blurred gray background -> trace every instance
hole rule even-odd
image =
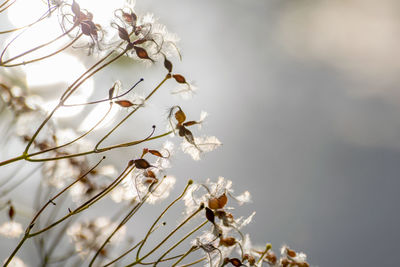
[[[395,266],[397,262],[400,218],[398,210],[400,181],[398,177],[400,166],[400,92],[398,87],[400,66],[398,49],[400,45],[400,4],[394,0],[375,1],[371,0],[327,1],[293,0],[226,0],[210,1],[147,0],[137,2],[137,13],[152,12],[171,30],[180,36],[183,61],[175,64],[176,71],[197,82],[199,89],[195,97],[184,102],[174,98],[171,103],[179,102],[185,112],[196,119],[201,110],[211,113],[202,132],[219,138],[224,145],[195,163],[188,155],[180,153],[175,156],[171,172],[181,181],[191,178],[200,181],[221,176],[231,179],[237,192],[248,190],[252,193],[253,203],[242,209],[243,214],[257,213],[252,224],[244,230],[251,233],[253,243],[262,245],[271,241],[276,252],[283,243],[298,251],[305,251],[312,266]],[[165,112],[170,97],[167,92],[155,98],[153,104]],[[97,82],[110,84],[117,77],[116,73]],[[185,183],[178,183],[177,188],[182,188]],[[145,77],[149,84],[154,81]]]
[[[400,66],[398,48],[400,44],[399,2],[365,0],[353,1],[284,1],[280,0],[176,1],[138,1],[138,8],[151,9],[172,29],[181,36],[184,70],[198,82],[199,92],[185,107],[203,108],[211,114],[204,130],[219,137],[225,145],[199,162],[193,162],[186,158],[182,159],[184,168],[176,168],[179,174],[195,173],[199,178],[223,176],[233,180],[236,190],[248,189],[254,198],[251,208],[257,211],[254,221],[246,230],[250,232],[254,243],[271,242],[276,249],[283,243],[308,254],[310,264],[318,266],[393,266],[397,263],[400,218],[399,214],[400,124],[400,91],[398,87]]]

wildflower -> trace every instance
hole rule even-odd
[[[221,142],[214,136],[210,136],[206,137],[195,137],[193,143],[189,142],[185,139],[182,141],[181,146],[182,151],[188,154],[195,160],[200,160],[200,157],[201,153],[205,152],[209,152],[216,149],[217,147],[221,146]]]
[[[179,52],[176,45],[179,40],[176,34],[172,34],[167,30],[166,26],[158,22],[154,15],[150,13],[148,13],[143,16],[138,17],[137,26],[140,30],[138,35],[148,40],[154,40],[154,42],[145,42],[143,45],[150,57],[157,61],[163,59],[164,56],[169,57],[179,55]]]
[[[247,252],[251,252],[251,244],[240,231],[241,228],[250,223],[255,214],[254,212],[247,218],[240,217],[236,219],[233,214],[229,212],[232,208],[228,207],[229,201],[229,197],[236,201],[236,197],[233,196],[232,181],[219,177],[217,182],[211,182],[208,178],[205,184],[194,185],[189,189],[184,198],[187,213],[193,212],[199,203],[207,203],[206,212],[205,216],[212,225],[211,230],[205,232],[200,236],[196,238],[196,242],[191,244],[197,244],[208,255],[208,259],[210,266],[221,266],[224,258],[229,260],[224,263],[240,264],[235,259],[230,257],[231,253],[239,246],[243,251],[244,241],[248,243],[246,248]],[[256,259],[250,253],[246,261],[252,262]],[[204,249],[205,244],[213,250],[208,250]],[[200,194],[199,189],[204,189],[204,193]]]
[[[198,88],[197,87],[193,82],[188,82],[184,83],[179,83],[178,86],[170,93],[175,94],[180,96],[184,99],[189,99],[193,97],[193,96],[196,92]]]
[[[21,224],[12,220],[10,221],[5,222],[1,225],[0,226],[0,235],[2,235],[8,238],[17,238],[23,233],[23,229]]]
[[[176,181],[176,178],[170,175],[163,175],[165,169],[170,168],[170,157],[173,152],[173,143],[168,141],[163,144],[163,148],[159,151],[146,149],[147,153],[153,153],[158,155],[157,160],[153,163],[149,163],[143,159],[141,159],[145,164],[141,167],[134,170],[131,175],[123,180],[111,193],[111,199],[118,203],[124,201],[131,201],[138,197],[139,200],[150,191],[150,195],[147,199],[148,203],[153,204],[168,197]]]
[[[186,212],[189,213],[196,209],[201,202],[211,204],[210,208],[214,208],[218,209],[221,208],[225,208],[226,203],[228,200],[224,197],[230,197],[235,200],[238,198],[233,195],[234,191],[232,188],[232,181],[228,180],[223,177],[219,177],[217,182],[212,182],[208,178],[204,184],[196,184],[191,187],[185,195],[184,198],[186,208]],[[244,194],[248,197],[239,197],[240,200],[247,200],[250,198],[250,194],[246,190]],[[201,189],[206,189],[205,193],[201,194],[197,193]],[[214,203],[216,199],[217,203]]]
[[[304,267],[308,267],[309,265],[306,261],[306,254],[302,253],[303,252],[298,253],[291,249],[286,245],[283,245],[281,249],[281,255],[280,264],[285,267],[290,265]]]

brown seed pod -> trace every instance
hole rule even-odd
[[[242,262],[237,258],[233,258],[228,261],[234,266],[237,267],[242,266]]]
[[[275,253],[273,252],[268,252],[265,257],[265,260],[266,258],[268,262],[274,265],[274,263],[275,265],[277,261],[277,257]]]
[[[135,160],[134,161],[135,167],[139,169],[146,169],[150,167],[152,167],[148,161],[144,159],[137,159]]]
[[[207,220],[214,224],[215,224],[215,217],[214,212],[210,209],[206,207],[206,216]]]
[[[155,173],[153,171],[149,170],[145,170],[144,172],[144,176],[146,177],[155,179],[156,177]]]
[[[148,150],[148,152],[158,157],[163,157],[161,153],[159,151],[155,150]]]
[[[115,89],[115,83],[114,86],[109,89],[109,99],[110,101],[113,97],[113,96]]]
[[[185,77],[179,74],[175,74],[171,76],[179,83],[187,83],[185,78],[183,78]]]
[[[117,25],[118,27],[118,31],[119,37],[123,40],[128,42],[129,44],[130,42],[130,38],[128,33],[126,29],[121,27]]]
[[[209,208],[214,210],[219,208],[219,203],[217,198],[210,198],[208,201],[208,206]]]
[[[286,250],[287,255],[293,258],[296,257],[296,252],[295,251],[288,248],[287,247],[287,252]]]
[[[219,197],[218,196],[218,200],[219,208],[222,209],[227,203],[228,199],[225,193],[223,194]]]
[[[82,21],[80,25],[81,25],[81,29],[83,34],[89,36],[93,36],[97,37],[96,25],[91,21],[89,20],[84,20],[86,21]]]
[[[133,26],[136,25],[137,17],[135,13],[131,12],[130,14],[125,12],[122,12],[122,16],[126,23],[127,23]]]
[[[195,121],[189,121],[182,124],[184,125],[182,126],[187,126],[185,127],[190,126],[197,124],[199,123]]]
[[[71,9],[75,16],[79,16],[80,14],[80,8],[79,4],[74,1],[73,2],[71,6]]]
[[[219,244],[226,247],[230,247],[236,244],[236,239],[234,237],[230,237],[222,238],[221,236]]]
[[[152,60],[148,55],[147,51],[143,48],[141,47],[135,46],[132,48],[134,48],[136,53],[139,58],[143,59],[147,59]]]
[[[165,56],[164,58],[164,66],[168,71],[170,74],[172,71],[173,66],[171,62],[172,61],[169,61]]]
[[[178,122],[179,125],[183,123],[186,119],[186,116],[184,112],[179,108],[180,109],[176,112],[175,113],[175,117]]]
[[[15,215],[15,210],[13,206],[14,205],[10,205],[8,212],[8,217],[9,215],[10,220],[14,220],[13,219]]]
[[[115,101],[115,103],[123,107],[130,107],[134,105],[133,103],[127,100],[117,100],[119,101]]]

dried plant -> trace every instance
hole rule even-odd
[[[123,6],[111,11],[114,20],[107,25],[100,25],[89,9],[82,8],[77,1],[54,0],[34,3],[43,14],[25,25],[0,30],[0,36],[6,37],[0,57],[0,86],[2,126],[2,152],[2,158],[11,153],[13,157],[1,159],[0,166],[4,169],[18,167],[0,181],[1,212],[7,215],[0,226],[0,235],[10,238],[19,238],[19,242],[4,261],[4,266],[27,266],[17,255],[23,253],[27,241],[31,240],[36,248],[41,266],[81,266],[142,265],[187,266],[199,264],[210,266],[309,266],[303,253],[298,253],[288,247],[283,247],[280,259],[272,252],[270,243],[263,247],[251,246],[249,235],[242,232],[242,228],[250,223],[255,213],[246,218],[233,215],[233,207],[250,201],[250,194],[246,191],[239,195],[234,194],[232,182],[221,177],[215,182],[208,180],[203,184],[188,180],[182,192],[168,204],[160,203],[169,196],[176,179],[168,174],[173,148],[172,137],[180,139],[182,150],[198,160],[202,153],[211,151],[221,145],[217,137],[199,137],[193,129],[194,125],[201,125],[207,114],[202,112],[199,120],[188,117],[181,105],[173,105],[165,116],[167,131],[153,125],[142,138],[114,144],[111,135],[116,135],[135,116],[142,115],[150,99],[170,80],[180,86],[171,93],[187,95],[193,93],[195,87],[180,73],[175,73],[173,62],[181,58],[175,35],[171,34],[151,15],[142,16],[134,11],[134,5],[128,0]],[[68,86],[61,91],[55,104],[49,109],[45,101],[30,90],[30,85],[19,76],[27,66],[43,64],[63,54],[85,56],[90,64],[78,77],[68,81]],[[140,77],[126,90],[120,80],[97,90],[104,98],[89,101],[79,95],[92,78],[105,75],[104,71],[127,57],[130,64],[144,63],[151,66],[161,64],[165,70],[159,82],[142,95],[136,92],[138,87],[149,85]],[[28,179],[40,179],[32,211],[26,215],[15,204],[12,192]],[[96,120],[84,121],[85,127],[61,127],[56,114],[83,107],[77,116],[84,118],[97,107],[100,114]],[[154,204],[162,208],[149,221],[148,228],[132,231],[129,224],[145,204]],[[108,151],[137,146],[138,154],[131,158],[117,158],[118,162],[125,161],[125,167],[121,170],[110,164],[104,164]],[[104,210],[97,218],[86,214],[108,196],[120,210]],[[167,230],[165,218],[172,209],[181,209],[180,205],[184,205],[183,219],[174,227]],[[3,16],[21,0],[5,0],[0,3],[0,12]],[[50,38],[39,28],[46,24],[59,29],[57,34]],[[106,123],[111,124],[103,134],[97,134]],[[68,65],[59,72],[68,72]],[[165,140],[161,147],[157,140]],[[24,224],[24,216],[31,218]]]

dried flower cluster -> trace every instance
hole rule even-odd
[[[198,120],[191,119],[180,105],[171,106],[166,117],[166,130],[161,132],[155,125],[141,138],[113,144],[111,137],[141,110],[146,108],[146,104],[169,80],[179,85],[171,94],[181,94],[185,99],[197,89],[181,74],[174,72],[172,60],[180,57],[176,35],[172,34],[150,14],[142,15],[135,13],[132,1],[125,1],[122,6],[110,11],[112,19],[107,23],[79,1],[52,0],[34,3],[34,7],[43,13],[27,24],[0,30],[0,36],[8,39],[3,43],[0,58],[0,112],[3,127],[3,140],[12,140],[23,147],[22,151],[11,150],[12,158],[1,158],[0,167],[5,168],[20,163],[27,163],[0,183],[0,212],[6,212],[8,218],[0,221],[0,235],[9,238],[19,238],[19,242],[4,262],[4,266],[29,266],[38,261],[24,263],[21,256],[27,240],[32,240],[37,248],[40,265],[73,266],[149,265],[186,266],[201,264],[216,266],[309,266],[303,253],[298,253],[286,246],[282,248],[280,259],[273,253],[269,244],[262,248],[251,245],[249,236],[242,229],[252,221],[255,212],[242,217],[235,215],[233,206],[250,202],[250,193],[234,194],[232,182],[221,177],[215,182],[208,180],[204,183],[188,181],[182,193],[167,205],[160,203],[170,196],[177,179],[168,172],[174,152],[173,136],[181,142],[180,148],[197,161],[204,152],[212,151],[222,144],[215,136],[199,136],[193,126],[201,126],[208,114],[202,111]],[[59,92],[53,105],[48,105],[44,96],[34,92],[26,78],[30,66],[46,65],[51,59],[61,55],[86,55],[90,65]],[[104,88],[96,88],[105,98],[90,101],[81,96],[92,79],[105,74],[102,72],[124,58],[150,65],[161,63],[166,71],[158,83],[143,95],[134,91],[146,82],[140,77],[126,90],[118,80]],[[36,205],[24,209],[15,204],[12,192],[28,179],[39,179]],[[150,227],[131,230],[128,224],[145,204],[153,204],[160,207],[160,212],[148,220]],[[137,146],[139,154],[125,160],[125,166],[122,170],[112,164],[104,163],[108,151]],[[177,202],[185,204],[184,218],[171,230],[164,234],[165,215],[178,206]],[[64,127],[58,118],[59,113],[75,113],[76,109],[83,124]],[[109,197],[120,210],[106,210],[98,217],[93,217],[90,210]],[[5,0],[0,3],[0,15],[5,15],[22,0]],[[39,30],[46,24],[57,33],[49,39],[46,32]],[[94,119],[88,119],[92,107],[101,115]],[[13,142],[1,142],[3,148],[10,148]],[[95,135],[107,123],[106,133]],[[161,146],[153,141],[162,139],[165,143]],[[27,176],[20,175],[25,169]],[[37,37],[30,42],[31,35]],[[28,213],[29,221],[24,221]]]

